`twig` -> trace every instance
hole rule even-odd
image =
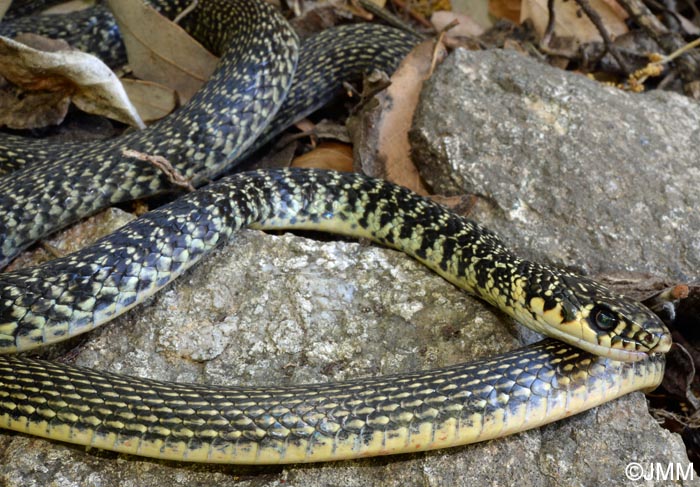
[[[363,9],[378,17],[388,24],[399,29],[409,32],[422,38],[425,37],[397,16],[390,12],[385,8],[381,8],[370,0],[353,0],[353,2],[357,1],[362,9]]]
[[[665,56],[661,62],[669,62],[677,57],[698,46],[700,46],[700,37],[689,43],[679,48],[667,56]]]
[[[173,23],[178,24],[181,20],[192,12],[198,5],[199,1],[197,0],[192,0],[190,4],[173,19]]]
[[[357,113],[370,100],[379,93],[387,89],[391,84],[390,78],[383,72],[375,70],[363,79],[362,93],[358,93],[356,89],[350,85],[346,86],[359,95],[359,103],[353,108],[352,113]]]
[[[127,149],[123,149],[122,154],[127,157],[133,158],[150,164],[160,170],[168,179],[171,183],[184,189],[191,192],[196,190],[189,180],[184,177],[167,159],[161,156],[145,154],[135,150]]]
[[[555,19],[554,0],[548,0],[547,8],[548,10],[548,21],[541,43],[543,48],[544,47],[548,46],[551,40],[553,33],[555,25]]]
[[[681,30],[681,25],[679,17],[675,10],[677,8],[674,0],[662,0],[662,2],[658,2],[654,0],[646,0],[649,5],[659,10],[665,24],[670,30],[677,32]]]
[[[652,39],[666,52],[674,52],[681,48],[685,43],[681,36],[670,32],[644,4],[641,0],[618,0],[618,2],[625,10],[633,21],[637,22]],[[691,52],[687,52],[686,55],[677,59],[676,64],[677,69],[684,84],[684,88],[692,94],[692,85],[697,82],[700,72],[700,53]]]
[[[440,31],[436,40],[435,39],[432,55],[430,68],[427,75],[426,79],[431,77],[441,56],[438,54],[444,49],[443,44],[443,40],[447,32],[459,24],[459,20],[455,19],[448,24]]]
[[[700,409],[700,401],[695,395],[692,389],[692,384],[694,380],[696,372],[693,356],[689,353],[687,349],[677,342],[674,346],[678,349],[688,358],[688,362],[690,366],[690,370],[686,377],[686,382],[685,397],[688,401],[694,408],[696,410]]]
[[[643,91],[643,84],[649,77],[653,77],[661,75],[663,71],[663,64],[668,63],[687,52],[700,45],[700,38],[699,38],[679,48],[670,54],[666,56],[658,54],[650,54],[650,61],[645,67],[634,72],[628,78],[628,83],[632,91],[640,92]]]
[[[391,0],[393,4],[394,4],[401,9],[407,12],[414,20],[418,22],[425,27],[432,28],[432,24],[423,16],[409,8],[404,0]]]
[[[363,4],[360,0],[350,0],[350,6],[340,5],[344,10],[348,10],[350,12],[354,15],[359,17],[365,21],[370,21],[373,19],[372,14]]]
[[[685,2],[693,12],[694,17],[700,17],[700,10],[696,4],[694,0],[686,0],[686,2]]]
[[[672,420],[685,427],[696,429],[700,427],[700,419],[696,413],[690,416],[676,413],[657,408],[649,408],[649,410],[659,423],[664,423],[668,419]]]
[[[47,241],[42,240],[40,243],[42,247],[47,253],[51,255],[52,258],[59,258],[64,256],[67,254],[63,251],[57,247],[51,244]]]
[[[595,10],[591,6],[588,0],[576,0],[576,2],[595,26],[602,38],[606,49],[615,59],[618,63],[622,71],[626,74],[631,73],[631,70],[620,53],[617,48],[613,43],[601,18]]]

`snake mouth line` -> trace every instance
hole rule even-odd
[[[605,358],[622,362],[635,362],[643,360],[654,354],[659,352],[653,348],[648,351],[626,350],[627,349],[612,348],[590,342],[581,338],[569,335],[556,328],[551,327],[547,329],[547,335],[551,336],[576,347],[586,352]]]

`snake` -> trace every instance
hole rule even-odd
[[[0,428],[90,447],[155,458],[191,462],[265,464],[329,461],[436,449],[488,440],[539,426],[596,406],[633,391],[652,389],[660,383],[672,337],[663,322],[645,306],[612,291],[595,281],[554,266],[517,257],[492,231],[398,185],[357,174],[319,170],[283,169],[232,174],[149,212],[84,249],[34,267],[0,274]],[[333,383],[284,386],[220,386],[174,383],[126,376],[28,357],[20,353],[88,332],[135,307],[186,272],[215,249],[226,244],[244,227],[266,230],[316,230],[367,239],[408,254],[456,286],[497,307],[525,325],[552,338],[497,356],[439,369]],[[275,11],[260,5],[268,16]]]
[[[57,144],[50,140],[33,140],[10,134],[0,134],[0,164],[11,177],[0,177],[0,268],[5,267],[16,254],[39,239],[99,210],[118,203],[180,190],[167,175],[152,165],[125,154],[125,150],[165,158],[179,175],[197,188],[241,163],[246,156],[292,123],[326,104],[342,86],[344,80],[354,80],[374,69],[391,72],[420,39],[416,35],[391,27],[374,24],[353,24],[326,30],[306,40],[300,50],[298,38],[288,23],[272,5],[260,0],[200,0],[196,8],[180,22],[183,27],[212,52],[221,56],[216,70],[204,86],[189,102],[174,113],[144,130],[89,144],[78,142]],[[190,4],[191,0],[151,0],[167,17],[173,17]],[[5,29],[0,23],[0,34],[17,34],[22,28],[10,23]],[[99,10],[85,17],[101,20],[103,16]],[[72,21],[56,34],[76,28]],[[31,23],[41,25],[40,19],[33,19]]]

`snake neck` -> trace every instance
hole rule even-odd
[[[385,246],[395,248],[415,258],[449,281],[493,305],[533,330],[554,337],[592,353],[623,361],[642,360],[649,352],[666,352],[670,346],[670,334],[661,321],[646,307],[611,291],[598,283],[564,270],[522,259],[510,252],[496,235],[474,222],[453,213],[432,201],[418,197],[406,189],[373,179],[323,172],[280,172],[256,176],[262,200],[272,202],[266,215],[258,215],[251,225],[263,229],[311,229],[367,238]],[[610,326],[601,326],[597,321],[599,312],[615,322]]]
[[[34,269],[0,275],[0,336],[0,349],[7,352],[26,349],[61,340],[94,328],[138,304],[184,272],[243,226],[264,229],[310,229],[369,239],[407,253],[458,286],[491,303],[528,326],[595,353],[621,360],[638,360],[647,350],[664,352],[668,347],[668,330],[645,307],[614,294],[593,281],[516,257],[489,231],[431,201],[382,180],[327,171],[283,170],[234,175],[152,212],[84,250]],[[631,323],[622,322],[613,330],[595,330],[590,315],[601,303],[630,317],[642,317]]]

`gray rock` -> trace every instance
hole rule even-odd
[[[278,237],[247,231],[146,304],[94,333],[76,358],[79,365],[160,379],[218,384],[284,384],[327,381],[436,367],[508,350],[518,345],[511,321],[451,286],[415,262],[396,252],[354,243],[321,243],[289,235]],[[256,468],[248,467],[187,465],[93,451],[14,434],[0,435],[0,486],[119,486],[278,485],[306,486],[327,485],[508,485],[515,477],[530,485],[618,485],[624,481],[624,467],[630,461],[688,463],[681,440],[661,429],[646,411],[644,396],[636,394],[548,427],[480,445],[410,455],[327,464]],[[622,441],[635,449],[614,447]]]
[[[579,267],[593,273],[612,270],[646,272],[684,281],[698,277],[700,262],[700,193],[697,189],[700,182],[700,105],[688,98],[665,92],[632,94],[604,86],[581,75],[556,69],[511,51],[466,51],[458,49],[438,69],[424,89],[411,136],[416,161],[423,177],[437,193],[454,194],[472,193],[481,197],[472,216],[492,228],[515,245],[527,249],[540,258]]]
[[[438,367],[492,354],[517,347],[519,331],[509,319],[469,297],[400,253],[355,243],[339,242],[325,243],[287,235],[277,237],[250,231],[241,233],[232,244],[214,254],[152,300],[96,332],[79,348],[78,365],[159,379],[217,384],[284,384],[327,381]],[[266,486],[377,485],[398,486],[485,485],[602,486],[625,485],[659,485],[653,482],[629,483],[624,472],[629,462],[689,465],[680,437],[662,430],[648,413],[643,395],[637,393],[556,424],[483,444],[417,454],[324,464],[271,467],[204,466],[163,462],[96,451],[10,433],[0,434],[0,486],[174,486],[235,485]],[[513,229],[512,240],[518,246],[564,239],[566,232],[553,232],[550,226],[533,225],[533,231],[520,239]],[[580,241],[582,263],[588,257],[591,238]],[[650,240],[657,234],[645,225],[636,237]],[[537,213],[525,210],[521,215],[539,222]],[[579,263],[564,251],[558,258]],[[482,104],[497,103],[482,96]],[[656,262],[657,253],[648,257]]]

